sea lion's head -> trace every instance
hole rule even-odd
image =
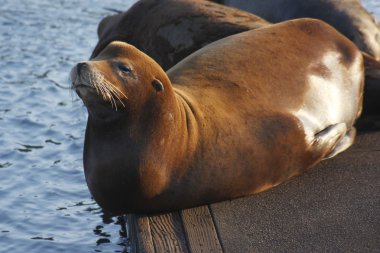
[[[89,112],[90,116],[98,119],[107,120],[123,113],[127,113],[132,111],[137,112],[146,106],[154,107],[158,105],[171,88],[170,82],[167,76],[160,66],[151,58],[133,46],[123,42],[116,41],[109,44],[97,57],[87,61],[79,63],[72,69],[71,74],[72,86],[83,101]]]

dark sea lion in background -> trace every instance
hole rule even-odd
[[[359,0],[248,0],[223,0],[215,2],[223,3],[227,5],[251,12],[271,22],[275,23],[297,18],[307,17],[320,19],[331,25],[351,40],[363,51],[373,56],[380,61],[380,26],[371,14],[364,8]]]
[[[365,82],[363,104],[363,111],[361,116],[359,120],[357,121],[356,126],[358,130],[365,130],[378,131],[380,128],[380,62],[375,60],[370,56],[365,53],[363,53],[365,65]]]
[[[262,27],[269,24],[269,23],[253,14],[203,0],[142,0],[135,4],[126,12],[104,18],[100,23],[98,29],[99,41],[92,54],[91,58],[95,57],[104,49],[106,45],[113,41],[123,41],[133,45],[154,59],[165,71],[187,56],[204,46],[219,39],[241,32]]]
[[[353,125],[361,110],[363,79],[363,57],[353,43],[330,26],[321,21],[310,19],[301,19],[281,23],[227,37],[203,48],[185,59],[165,73],[155,61],[134,47],[122,42],[112,42],[92,60],[80,63],[72,69],[73,86],[89,111],[84,150],[84,164],[86,179],[92,195],[102,208],[115,214],[134,212],[143,213],[186,208],[257,193],[275,186],[315,165],[322,159],[331,157],[346,149],[352,144],[355,134]]]

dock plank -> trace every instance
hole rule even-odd
[[[186,238],[183,230],[181,218],[179,212],[171,212],[173,213],[168,213],[151,216],[149,216],[150,227],[153,241],[155,248],[157,253],[188,253]]]
[[[128,215],[127,220],[129,228],[129,234],[132,246],[132,253],[156,253],[153,242],[149,221],[149,217],[145,216],[133,215]]]
[[[195,253],[221,253],[223,252],[221,244],[218,238],[217,232],[208,206],[201,206],[199,207],[183,210],[181,212],[182,219],[185,231],[187,236],[190,252]]]
[[[141,215],[130,215],[127,217],[130,228],[130,233],[132,252],[137,253],[188,253],[187,242],[180,215],[178,212],[171,212],[162,214],[145,216]]]

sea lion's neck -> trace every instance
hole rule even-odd
[[[179,110],[181,126],[181,132],[185,135],[184,140],[186,144],[187,154],[193,154],[199,139],[199,127],[197,118],[200,116],[195,102],[189,95],[182,91],[176,89],[175,91],[177,103]]]
[[[129,184],[136,189],[126,189],[136,191],[139,187],[143,196],[151,198],[168,189],[171,176],[181,177],[198,143],[198,127],[192,99],[183,92],[173,90],[163,104],[146,106],[142,111],[132,114],[106,124],[100,124],[89,116],[86,133],[85,150],[88,161],[98,161],[91,164],[85,162],[85,166],[92,170],[92,176],[95,170],[99,171],[99,175],[110,174],[116,174],[121,171],[130,173],[129,183],[125,182],[123,184]],[[111,164],[118,164],[121,168],[112,168]],[[110,161],[111,157],[117,161]]]

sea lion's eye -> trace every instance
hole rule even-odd
[[[124,72],[122,73],[130,74],[132,71],[130,67],[126,65],[119,65],[118,67],[120,71]]]
[[[152,85],[157,92],[160,92],[164,91],[164,86],[160,80],[156,79],[155,78],[152,82]]]

